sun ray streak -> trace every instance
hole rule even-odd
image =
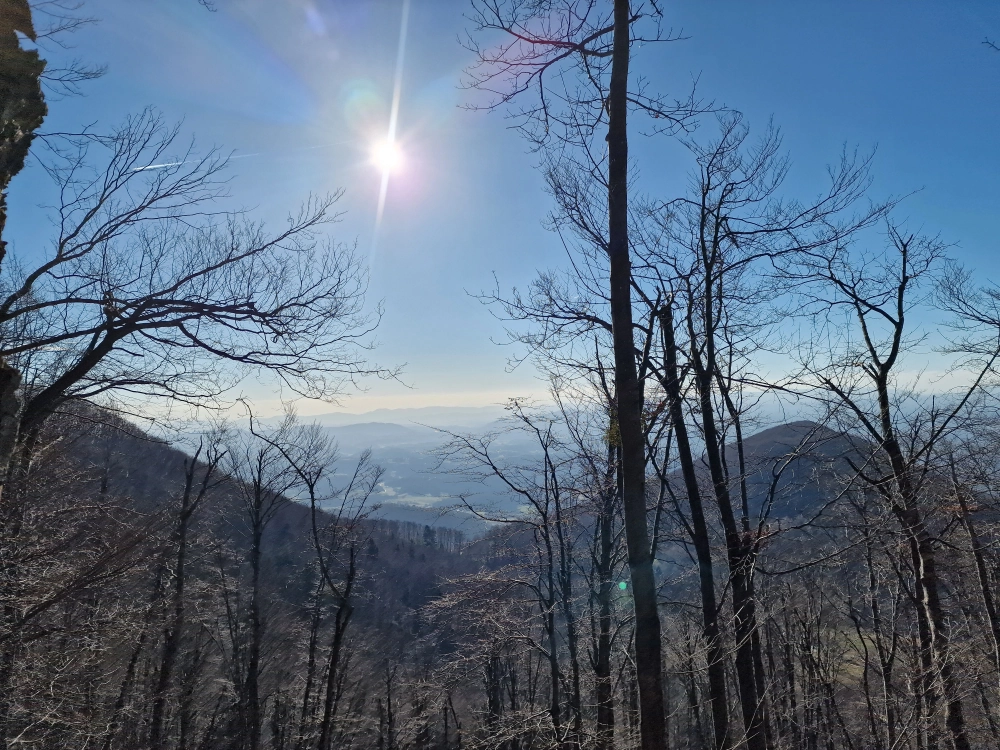
[[[393,148],[395,144],[406,42],[410,0],[403,0],[395,70],[394,74],[393,91],[386,144],[389,149]],[[372,256],[376,249],[384,211],[390,174],[390,165],[384,165],[382,171],[373,236]]]

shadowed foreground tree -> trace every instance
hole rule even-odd
[[[7,217],[7,190],[13,177],[22,170],[36,130],[43,122],[47,109],[42,92],[40,77],[45,65],[35,50],[21,49],[18,33],[30,40],[37,39],[27,0],[8,0],[0,10],[0,130],[0,271],[7,251],[7,241],[3,238]],[[0,472],[5,472],[17,430],[17,415],[21,404],[16,394],[22,378],[17,370],[0,359]]]
[[[4,402],[17,418],[0,425],[0,445],[10,457],[0,501],[0,557],[6,582],[19,580],[19,567],[4,550],[13,549],[24,530],[33,462],[44,423],[67,404],[95,398],[128,402],[157,397],[195,407],[217,404],[221,395],[249,372],[267,370],[286,387],[299,394],[327,399],[361,374],[387,374],[365,363],[366,338],[377,321],[362,310],[366,275],[352,249],[327,240],[322,232],[334,220],[337,195],[311,199],[273,234],[244,212],[225,212],[217,202],[224,197],[223,160],[213,153],[195,158],[191,146],[177,153],[177,128],[168,128],[149,110],[130,119],[110,135],[48,136],[42,162],[54,182],[53,235],[49,252],[8,252],[0,279],[0,356],[22,382],[19,399],[9,392]],[[16,651],[18,614],[8,611],[3,626],[12,633],[1,648]]]
[[[22,49],[18,34],[33,42],[37,39],[28,0],[5,0],[0,12],[0,201],[0,269],[6,256],[7,244],[3,237],[7,216],[6,195],[11,179],[22,170],[36,131],[41,125],[47,113],[41,79],[45,64],[36,50]]]
[[[56,0],[31,3],[26,0],[6,0],[0,7],[0,273],[4,270],[8,244],[4,236],[7,220],[7,193],[11,180],[23,169],[32,144],[47,113],[43,83],[61,93],[77,93],[80,82],[101,76],[104,70],[75,61],[63,68],[48,66],[37,50],[24,47],[55,40],[87,23],[91,20],[77,15],[78,4]],[[18,415],[21,405],[18,392],[22,374],[0,357],[0,477],[6,472],[18,427]]]
[[[50,159],[45,164],[58,192],[51,250],[40,260],[12,255],[3,278],[0,305],[0,353],[25,373],[26,396],[21,423],[22,442],[28,442],[40,423],[64,401],[101,395],[164,396],[194,404],[207,404],[251,368],[268,370],[297,393],[322,398],[336,393],[344,381],[375,370],[365,365],[359,349],[374,325],[361,311],[365,274],[350,248],[326,241],[321,232],[338,217],[333,208],[339,195],[309,199],[280,232],[272,232],[243,212],[225,212],[215,203],[225,195],[224,160],[213,153],[195,158],[191,146],[176,153],[177,129],[166,127],[157,115],[148,111],[129,119],[110,136],[71,136],[48,139]]]

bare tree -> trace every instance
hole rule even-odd
[[[28,266],[15,256],[5,275],[0,311],[1,353],[24,372],[28,394],[20,425],[26,441],[39,423],[65,400],[107,394],[162,395],[199,404],[216,395],[246,368],[267,368],[297,392],[319,397],[329,396],[348,379],[370,371],[352,350],[372,328],[361,312],[364,276],[350,249],[323,241],[320,231],[337,217],[332,211],[338,195],[310,199],[281,232],[271,234],[243,213],[225,213],[212,203],[224,195],[223,160],[213,153],[194,158],[190,147],[174,154],[178,132],[149,111],[128,120],[110,137],[85,135],[50,141],[53,159],[47,165],[58,190],[53,248],[44,262]],[[102,152],[95,166],[87,160],[93,150]],[[229,363],[225,369],[211,363],[220,359]]]
[[[539,146],[553,141],[561,151],[579,149],[589,174],[607,194],[607,228],[602,232],[609,268],[607,287],[614,356],[616,419],[621,437],[622,494],[636,622],[636,662],[638,671],[644,750],[665,747],[665,733],[659,620],[646,514],[645,447],[642,428],[643,386],[637,367],[631,286],[632,281],[629,236],[629,205],[628,114],[631,108],[653,116],[664,131],[685,127],[698,108],[691,99],[671,102],[635,86],[629,72],[632,44],[672,39],[660,29],[661,9],[655,0],[643,3],[570,0],[542,4],[512,0],[505,2],[474,2],[472,19],[478,31],[503,33],[504,39],[494,48],[486,49],[469,40],[479,60],[471,75],[471,85],[496,96],[489,106],[509,105],[530,91],[535,98],[518,112],[523,132]]]
[[[568,461],[555,419],[536,415],[516,400],[510,403],[511,430],[525,432],[537,447],[540,461],[538,465],[511,464],[498,459],[491,445],[497,436],[475,437],[452,435],[452,441],[442,449],[441,458],[458,462],[458,470],[475,477],[496,478],[507,491],[529,509],[529,513],[505,513],[501,508],[479,507],[466,497],[463,501],[471,511],[484,518],[528,531],[534,541],[528,575],[523,581],[516,578],[505,585],[511,588],[522,588],[534,600],[545,643],[535,645],[547,663],[548,701],[551,741],[564,750],[581,745],[582,711],[578,629],[574,603],[574,569],[573,550],[576,534],[573,528],[576,503],[571,490],[566,484],[566,465]],[[568,657],[568,670],[561,655],[564,648]],[[560,633],[560,619],[566,635]]]
[[[955,673],[951,645],[951,617],[939,568],[937,542],[929,522],[949,472],[942,462],[942,446],[961,429],[1000,352],[996,341],[969,364],[968,382],[955,389],[948,398],[924,396],[912,385],[902,382],[906,354],[918,342],[910,314],[930,297],[929,287],[944,260],[944,246],[939,240],[906,233],[896,225],[887,225],[888,248],[883,252],[849,254],[843,246],[804,254],[793,278],[805,283],[811,306],[825,312],[824,324],[849,325],[856,336],[841,338],[837,349],[823,355],[812,347],[806,360],[807,386],[815,393],[822,394],[841,407],[845,423],[857,437],[859,458],[851,462],[858,480],[880,496],[893,515],[907,546],[911,593],[916,611],[920,673],[921,720],[933,739],[932,723],[939,699],[944,703],[946,727],[956,748],[971,748],[960,684]],[[961,296],[951,295],[955,309],[963,309]]]
[[[739,114],[731,113],[719,118],[720,136],[706,145],[688,142],[698,165],[691,196],[646,208],[653,213],[637,230],[636,286],[659,323],[661,334],[648,365],[665,392],[691,516],[691,527],[701,573],[706,640],[712,653],[709,664],[716,747],[725,747],[727,730],[723,681],[712,579],[711,545],[701,506],[700,482],[708,483],[723,527],[734,613],[738,686],[749,748],[771,747],[762,653],[757,621],[754,570],[770,508],[765,502],[757,519],[751,517],[748,479],[751,469],[744,447],[745,423],[751,420],[754,404],[769,387],[767,378],[753,371],[759,353],[767,350],[779,316],[775,301],[780,292],[773,284],[773,263],[795,253],[842,243],[883,216],[888,204],[875,204],[856,209],[869,184],[869,160],[846,154],[830,173],[830,187],[810,202],[783,198],[779,191],[789,169],[778,132],[771,127],[757,143],[749,143],[749,129]],[[690,420],[709,469],[708,481],[698,476],[687,425]]]
[[[312,639],[320,626],[319,601],[327,591],[334,601],[333,630],[322,688],[323,704],[316,737],[316,750],[331,750],[341,694],[338,687],[342,678],[346,633],[354,612],[354,592],[358,577],[358,548],[363,539],[361,526],[370,509],[369,502],[377,490],[384,471],[371,460],[370,450],[362,453],[346,486],[334,488],[330,474],[337,459],[336,446],[318,425],[299,425],[292,417],[273,435],[256,433],[281,453],[297,480],[295,489],[305,493],[310,507],[311,535],[320,577]],[[313,674],[310,667],[303,697],[302,716],[309,714]],[[320,505],[327,511],[325,526],[319,519]]]
[[[185,461],[184,483],[176,518],[176,526],[172,540],[176,555],[172,572],[174,585],[169,598],[168,614],[165,618],[162,636],[162,650],[152,695],[149,735],[149,747],[153,750],[161,750],[164,743],[164,718],[169,690],[179,658],[186,615],[185,588],[190,526],[194,516],[210,491],[219,484],[218,468],[224,457],[220,448],[218,435],[210,435],[208,445],[202,439],[191,458]],[[204,453],[204,463],[200,462]]]
[[[0,270],[4,269],[8,243],[4,237],[7,218],[7,191],[12,178],[23,169],[33,141],[48,112],[44,94],[44,84],[58,92],[76,93],[79,83],[101,76],[102,68],[74,61],[62,68],[49,66],[36,49],[22,49],[19,34],[31,43],[44,44],[48,41],[61,46],[60,38],[91,20],[77,14],[80,5],[69,0],[42,0],[32,3],[27,0],[9,0],[0,12],[0,112],[4,113],[0,119]],[[0,357],[0,476],[6,472],[18,426],[18,413],[21,407],[18,391],[22,374]],[[43,25],[36,24],[33,15],[37,16]]]

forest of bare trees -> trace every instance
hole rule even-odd
[[[498,428],[486,434],[442,430],[437,469],[485,488],[455,497],[455,507],[484,521],[483,534],[384,519],[376,514],[384,471],[374,450],[348,461],[326,431],[294,415],[262,420],[245,401],[237,422],[226,396],[245,375],[264,372],[295,394],[331,400],[362,379],[398,375],[369,359],[378,310],[365,305],[366,268],[351,247],[330,237],[340,195],[307,198],[278,231],[226,204],[227,162],[217,151],[197,156],[180,129],[148,109],[106,132],[43,133],[48,90],[71,91],[102,73],[96,68],[47,69],[41,51],[20,42],[84,32],[76,3],[0,1],[0,236],[6,228],[10,181],[33,159],[55,186],[49,246],[24,252],[0,239],[0,748],[314,750],[585,750],[962,750],[1000,746],[1000,290],[950,258],[948,244],[903,213],[907,200],[875,193],[875,156],[848,148],[834,157],[820,191],[795,195],[779,127],[752,128],[747,117],[694,91],[654,92],[633,54],[639,45],[679,43],[659,0],[472,0],[466,43],[475,60],[464,81],[480,107],[509,113],[537,155],[552,206],[547,224],[568,250],[564,270],[540,272],[527,288],[486,292],[479,299],[505,322],[512,345],[548,380],[549,400],[512,399]],[[628,144],[639,138],[682,145],[685,192],[656,196],[640,191]],[[143,430],[144,408],[165,404],[211,414],[212,427],[174,447]],[[512,435],[532,446],[528,458],[505,449]]]

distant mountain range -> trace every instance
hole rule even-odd
[[[424,425],[447,429],[462,429],[475,428],[494,423],[507,413],[501,405],[479,407],[455,407],[437,406],[414,408],[379,409],[365,412],[354,413],[348,412],[334,412],[303,417],[305,421],[318,423],[326,427],[341,427],[351,425],[379,423],[402,425]]]
[[[522,431],[505,431],[503,407],[430,407],[410,409],[382,409],[361,413],[338,412],[305,417],[301,421],[321,425],[338,444],[340,457],[331,482],[334,488],[346,482],[359,456],[370,448],[373,461],[385,469],[376,502],[380,506],[375,515],[388,520],[406,521],[437,527],[455,528],[475,536],[487,526],[462,505],[462,496],[481,506],[506,512],[516,512],[519,503],[498,481],[475,481],[456,473],[454,464],[442,463],[440,449],[456,435],[496,435],[492,447],[500,461],[530,466],[537,462],[538,446]],[[767,495],[774,472],[788,454],[808,441],[808,449],[783,471],[770,515],[778,519],[795,519],[815,513],[831,495],[826,477],[836,462],[835,458],[852,449],[848,438],[805,420],[769,428],[745,439],[751,516],[756,518]],[[158,442],[143,441],[133,449],[123,449],[126,455],[144,454],[144,460],[125,469],[132,481],[145,485],[157,483],[152,477],[144,481],[144,474],[163,464],[174,450]],[[702,467],[702,491],[712,493],[706,467]],[[735,450],[729,457],[734,472],[738,464]],[[281,418],[275,417],[261,421],[274,424]]]
[[[477,503],[509,511],[516,510],[516,502],[497,481],[476,482],[449,472],[452,467],[442,463],[438,451],[455,434],[481,435],[497,433],[493,448],[504,461],[531,465],[537,455],[537,446],[524,432],[502,432],[504,411],[499,408],[433,407],[421,409],[385,409],[359,414],[330,414],[306,418],[325,427],[339,444],[342,458],[337,472],[343,477],[363,450],[371,448],[373,460],[385,469],[382,486],[380,515],[387,518],[469,530],[482,528],[480,522],[463,509],[455,509],[460,495],[469,496]],[[757,517],[768,494],[775,472],[781,470],[770,515],[788,520],[818,511],[829,494],[829,476],[837,457],[852,449],[849,440],[844,436],[805,420],[768,428],[745,439],[747,478],[752,516]],[[706,474],[701,488],[707,493],[712,491]],[[733,450],[730,459],[734,472],[739,463]],[[786,466],[782,466],[795,450],[800,454]]]
[[[376,514],[384,518],[460,529],[471,534],[482,532],[485,524],[459,505],[459,496],[468,496],[494,504],[506,495],[497,483],[472,481],[449,472],[449,465],[443,465],[438,451],[456,434],[481,435],[503,431],[505,411],[500,407],[428,407],[409,409],[381,409],[359,414],[333,413],[307,417],[302,421],[314,422],[325,428],[338,443],[341,456],[337,476],[344,478],[362,452],[371,448],[373,460],[385,470],[378,502],[381,506]],[[530,460],[532,445],[524,435],[514,433],[502,435],[495,444],[507,459]]]

